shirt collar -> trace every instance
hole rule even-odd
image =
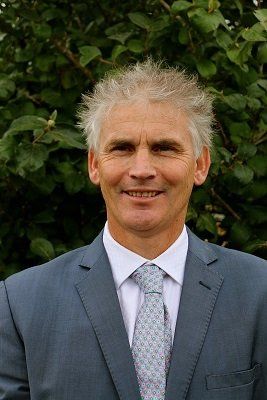
[[[184,225],[182,232],[176,240],[168,249],[153,260],[149,260],[135,253],[118,243],[111,235],[108,228],[108,223],[106,222],[103,235],[103,243],[108,256],[111,267],[116,289],[118,290],[124,281],[140,266],[149,261],[155,264],[163,270],[179,284],[182,286],[183,282],[185,264],[188,248],[188,234]]]

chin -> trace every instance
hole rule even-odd
[[[126,225],[124,226],[133,231],[146,232],[150,232],[150,231],[155,229],[158,225],[159,221],[154,221],[150,218],[146,218],[148,219],[144,219],[140,220],[141,219],[134,220],[125,224]]]

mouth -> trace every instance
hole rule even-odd
[[[130,197],[137,198],[152,198],[157,196],[163,192],[157,191],[125,191],[122,193],[124,193],[130,196]]]

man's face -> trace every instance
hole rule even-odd
[[[208,150],[204,149],[201,155],[197,160],[194,156],[192,140],[188,128],[188,122],[185,114],[169,103],[142,103],[125,104],[114,107],[104,122],[100,133],[99,150],[97,154],[91,151],[89,155],[89,173],[91,181],[100,186],[106,205],[110,231],[117,237],[127,233],[137,234],[143,237],[152,237],[164,231],[171,235],[179,234],[184,223],[190,195],[194,184],[199,185],[203,183],[207,175],[210,163]]]

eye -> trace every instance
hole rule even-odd
[[[154,146],[153,147],[152,151],[157,153],[161,152],[176,151],[176,148],[174,146],[166,144],[159,144]]]
[[[112,146],[111,145],[110,151],[113,152],[132,152],[133,150],[133,146],[130,146],[132,145],[125,143],[121,143],[123,144],[116,144]]]

